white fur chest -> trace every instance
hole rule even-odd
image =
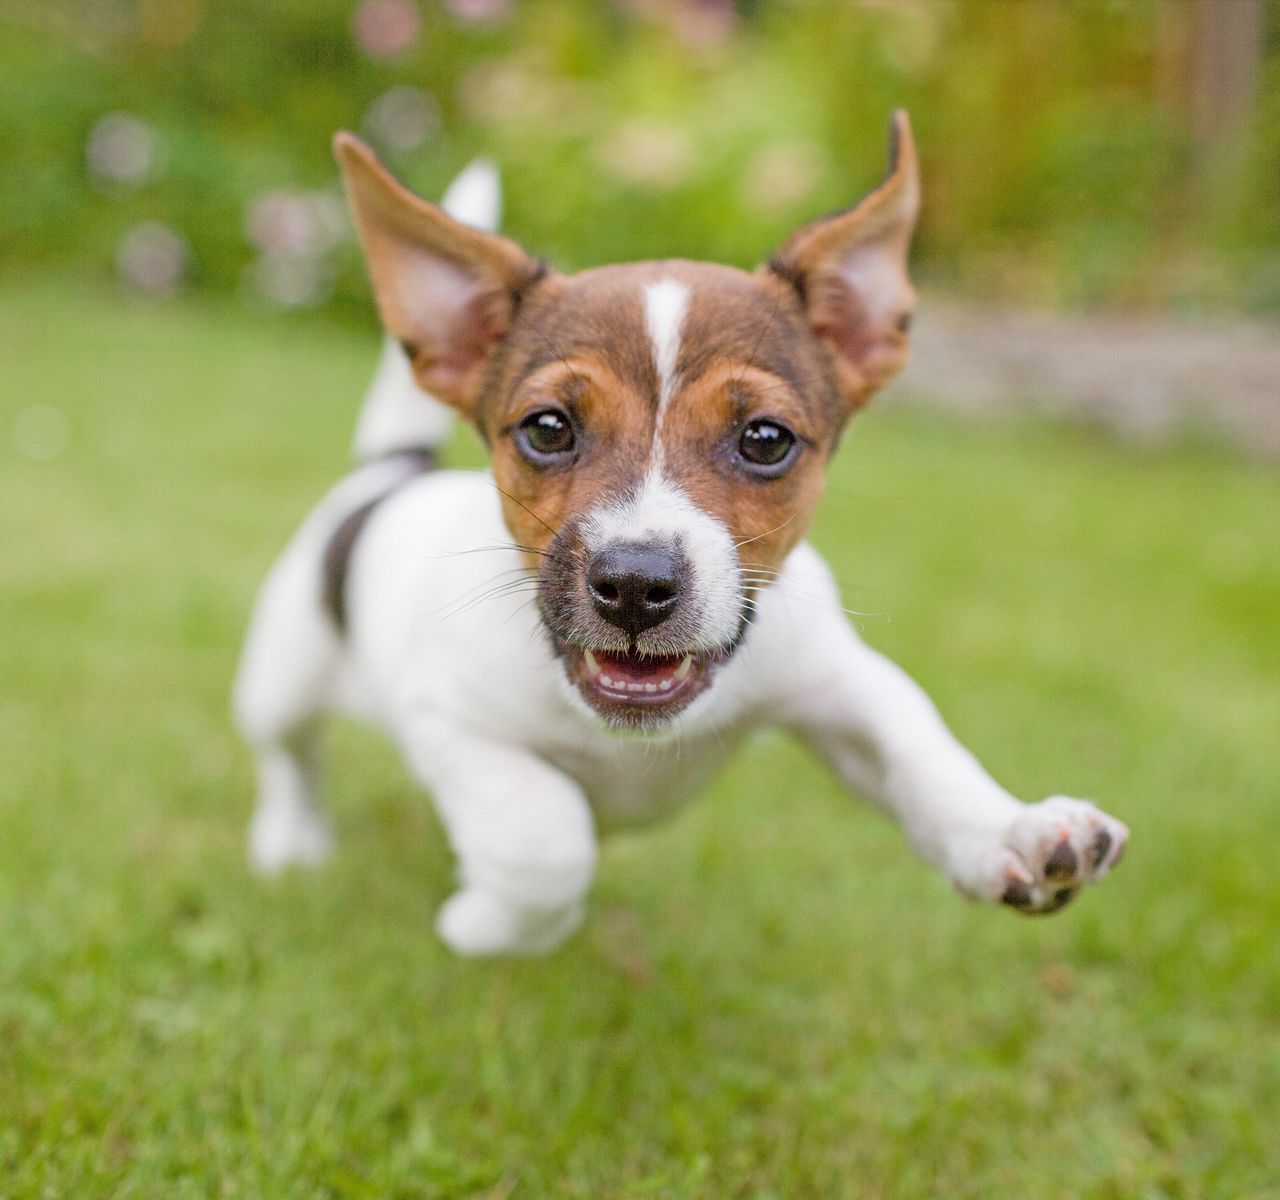
[[[412,482],[384,501],[363,532],[353,560],[350,584],[352,617],[346,671],[352,708],[376,721],[402,746],[426,728],[527,748],[574,779],[586,794],[599,825],[635,825],[666,814],[696,793],[739,741],[741,723],[730,689],[719,691],[715,708],[699,711],[698,702],[669,732],[643,737],[608,730],[575,699],[537,617],[535,585],[502,522],[491,478],[480,472],[443,471]]]

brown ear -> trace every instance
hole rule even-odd
[[[388,332],[405,346],[422,388],[473,417],[489,356],[511,327],[522,294],[545,273],[545,267],[509,239],[463,225],[398,184],[360,139],[344,132],[335,136],[334,147],[383,322]]]
[[[914,304],[914,292],[907,275],[908,250],[919,206],[918,162],[906,112],[897,109],[891,118],[889,171],[883,182],[856,207],[809,224],[793,234],[769,264],[769,269],[796,288],[814,332],[833,352],[839,382],[851,405],[857,408],[904,366],[908,355],[907,329]]]

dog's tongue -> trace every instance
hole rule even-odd
[[[682,665],[685,655],[663,656],[644,656],[629,653],[597,652],[595,656],[603,674],[626,683],[644,683],[660,678],[672,678]]]

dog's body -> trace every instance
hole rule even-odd
[[[323,858],[330,836],[313,798],[316,721],[325,711],[346,711],[377,724],[398,744],[415,778],[431,791],[461,865],[461,887],[440,911],[440,935],[463,954],[549,950],[576,927],[594,868],[597,829],[652,820],[690,798],[749,730],[772,724],[796,731],[852,786],[899,820],[913,846],[967,895],[1052,912],[1116,863],[1128,831],[1087,802],[1059,797],[1028,807],[1008,795],[951,736],[925,695],[896,667],[861,643],[845,619],[830,573],[801,536],[821,485],[821,467],[850,411],[902,363],[909,290],[901,274],[915,203],[914,157],[907,137],[887,182],[858,210],[802,230],[765,275],[676,261],[603,269],[566,280],[531,262],[511,243],[455,225],[395,186],[354,142],[339,147],[385,321],[409,353],[390,343],[356,438],[365,461],[310,517],[268,579],[258,603],[236,691],[239,722],[259,754],[260,800],[251,831],[251,856],[263,870]],[[423,386],[472,418],[496,453],[493,473],[425,470],[448,425]],[[475,228],[494,224],[494,199],[473,176],[447,206]],[[841,323],[844,280],[857,312]],[[835,246],[842,276],[821,275]]]

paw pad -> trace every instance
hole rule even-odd
[[[1124,825],[1087,802],[1063,797],[1055,797],[1035,805],[1029,805],[1018,815],[1005,834],[1005,857],[1000,884],[996,890],[1001,902],[1027,915],[1050,914],[1068,905],[1088,884],[1098,881],[1117,864],[1126,845],[1128,831]]]
[[[1068,880],[1074,877],[1077,871],[1078,863],[1076,855],[1070,844],[1069,837],[1065,837],[1059,842],[1045,863],[1043,869],[1045,878],[1051,880]]]

